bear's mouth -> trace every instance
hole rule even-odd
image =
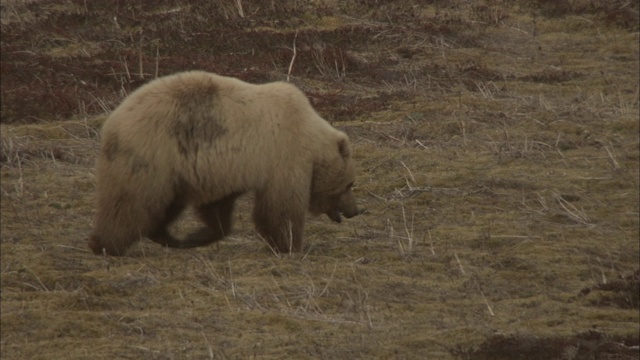
[[[351,218],[359,214],[360,212],[359,210],[352,214],[350,213],[343,213],[337,208],[326,213],[330,219],[337,223],[341,223],[342,221],[342,215],[346,218]]]
[[[337,223],[341,223],[342,219],[341,214],[339,209],[334,209],[328,212],[327,213],[330,219]]]

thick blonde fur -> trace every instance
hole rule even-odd
[[[254,222],[259,233],[274,248],[280,251],[301,250],[302,234],[306,209],[315,214],[326,213],[335,221],[340,221],[340,212],[349,218],[358,212],[351,190],[354,174],[348,137],[333,127],[315,112],[302,92],[286,82],[255,85],[205,72],[193,71],[156,79],[133,92],[109,117],[103,125],[101,150],[97,165],[97,209],[94,229],[88,244],[94,252],[121,256],[138,238],[147,237],[164,245],[174,247],[191,247],[205,245],[223,238],[231,229],[231,215],[235,198],[246,192],[255,192]],[[194,207],[206,226],[181,242],[169,234],[167,227],[189,205]]]

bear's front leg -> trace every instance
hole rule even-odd
[[[281,253],[297,252],[302,251],[304,219],[306,212],[306,207],[297,203],[295,200],[281,202],[276,204],[265,195],[256,194],[256,201],[253,216],[255,225],[259,234],[265,239],[270,247]]]

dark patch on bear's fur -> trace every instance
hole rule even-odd
[[[119,151],[119,140],[117,136],[118,135],[111,135],[109,136],[103,140],[103,152],[106,156],[107,160],[112,161],[115,159]]]
[[[218,85],[213,82],[213,80],[204,78],[199,81],[193,81],[193,79],[189,79],[189,81],[184,81],[180,79],[176,80],[172,87],[168,89],[172,98],[174,99],[178,109],[182,111],[191,109],[201,113],[204,111],[211,110],[215,99],[219,91]]]
[[[185,155],[197,153],[200,147],[206,147],[215,143],[216,139],[224,135],[228,132],[227,128],[221,126],[214,121],[212,117],[203,116],[201,115],[199,120],[192,118],[185,121],[179,121],[175,123],[173,130],[181,155]]]
[[[209,146],[214,143],[220,137],[227,133],[228,129],[221,125],[215,115],[215,96],[218,88],[213,84],[206,83],[192,88],[185,88],[174,91],[173,95],[176,100],[177,106],[177,117],[174,125],[172,129],[178,144],[179,151],[183,155],[197,152],[199,148]]]
[[[131,168],[133,174],[135,174],[142,170],[147,170],[149,166],[149,163],[140,157],[132,155],[133,156]]]

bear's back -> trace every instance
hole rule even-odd
[[[247,161],[252,157],[265,159],[265,154],[281,157],[278,153],[283,151],[283,143],[289,144],[286,148],[293,156],[306,157],[305,153],[310,153],[334,139],[338,131],[317,114],[302,91],[292,84],[281,82],[261,84],[250,84],[237,79],[202,71],[189,71],[159,78],[144,85],[132,93],[109,117],[103,125],[103,136],[116,135],[123,144],[148,143],[144,146],[134,145],[146,158],[159,155],[178,161],[184,156],[191,156],[206,149],[212,154],[225,154],[225,158],[232,154],[239,161]],[[159,148],[154,147],[154,143],[163,145]]]

